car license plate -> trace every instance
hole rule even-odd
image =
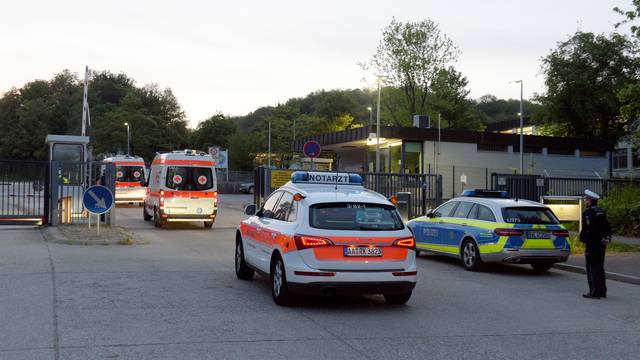
[[[550,237],[550,233],[547,231],[529,231],[527,235],[527,238],[534,239],[549,239]]]
[[[344,257],[382,257],[382,252],[380,248],[376,247],[361,246],[359,247],[344,247]]]

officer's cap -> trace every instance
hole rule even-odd
[[[600,196],[596,193],[590,190],[585,190],[584,193],[585,197],[587,197],[596,200],[600,199]]]

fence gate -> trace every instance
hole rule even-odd
[[[547,179],[542,176],[534,175],[502,174],[492,173],[491,178],[492,189],[496,190],[507,191],[509,195],[514,198],[525,199],[539,202],[542,196],[547,194],[549,185]]]
[[[19,224],[47,224],[49,220],[49,162],[30,161],[0,160],[0,225]]]
[[[442,202],[442,178],[440,175],[426,174],[400,174],[378,173],[359,173],[364,182],[364,187],[382,194],[387,197],[395,196],[399,192],[407,192],[411,194],[411,203],[409,211],[410,218],[421,216],[425,214],[428,209],[434,208]],[[293,170],[279,170],[260,167],[255,169],[254,186],[255,191],[254,196],[254,202],[260,206],[271,193],[288,181]]]

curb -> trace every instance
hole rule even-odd
[[[636,277],[631,275],[627,275],[613,272],[605,272],[607,279],[622,282],[636,285],[640,285],[640,277]],[[586,274],[586,270],[584,267],[566,264],[557,263],[553,265],[553,268],[561,270],[575,273]]]
[[[130,243],[121,243],[121,240],[119,241],[99,240],[101,241],[86,241],[74,239],[69,239],[58,227],[52,226],[41,227],[41,233],[45,241],[53,243],[69,245],[138,245],[142,245],[150,243],[139,238],[133,234],[129,232],[130,238],[134,240]]]

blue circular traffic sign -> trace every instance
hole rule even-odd
[[[96,214],[103,214],[110,210],[113,206],[114,202],[114,198],[112,192],[108,188],[101,185],[95,185],[90,187],[84,192],[83,197],[83,205],[86,210],[91,213]]]
[[[321,147],[319,143],[317,141],[313,140],[308,140],[303,146],[303,151],[304,155],[310,158],[315,158],[319,156],[321,152]]]

